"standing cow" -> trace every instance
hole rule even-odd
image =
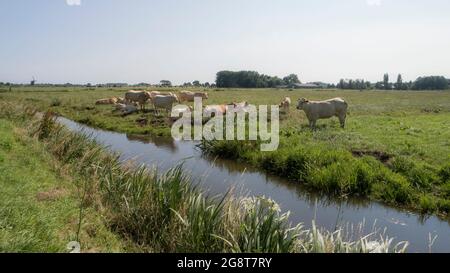
[[[287,97],[280,103],[279,107],[284,110],[285,113],[289,112],[290,106],[292,103],[290,98],[288,97]]]
[[[139,91],[129,90],[125,95],[125,99],[127,103],[138,103],[140,107],[141,111],[143,111],[145,110],[145,106],[148,100],[151,98],[149,93],[145,91]]]
[[[167,110],[169,112],[171,111],[174,103],[179,102],[179,101],[178,97],[174,94],[173,93],[169,93],[169,95],[156,95],[152,101],[155,109],[155,111],[160,108]]]
[[[324,101],[310,101],[304,98],[298,100],[297,109],[304,111],[309,121],[309,124],[312,129],[315,128],[317,120],[322,119],[326,119],[330,118],[334,116],[338,117],[342,128],[346,127],[345,126],[346,118],[347,114],[348,106],[347,102],[341,98],[336,98]]]
[[[189,102],[193,102],[195,97],[199,97],[205,100],[208,99],[208,93],[198,92],[194,92],[196,93],[189,91],[181,91],[179,95],[180,99],[180,102],[186,101]]]

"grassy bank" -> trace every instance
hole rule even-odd
[[[48,157],[38,161],[42,163],[55,162],[67,171],[68,185],[67,192],[77,192],[82,203],[83,213],[82,222],[84,226],[93,223],[87,215],[99,216],[108,228],[105,232],[120,235],[120,241],[132,242],[135,247],[132,251],[167,252],[371,252],[404,251],[403,245],[393,245],[393,240],[380,238],[374,234],[364,237],[354,234],[346,234],[342,229],[334,232],[322,231],[317,229],[305,230],[300,226],[293,227],[289,224],[288,215],[281,212],[276,204],[270,200],[256,197],[240,199],[234,199],[231,193],[225,199],[220,199],[208,197],[190,183],[191,179],[184,174],[181,167],[177,167],[164,174],[131,164],[122,164],[116,155],[110,153],[86,136],[72,133],[55,123],[53,117],[49,114],[40,119],[32,118],[27,110],[16,105],[2,104],[0,118],[13,127],[25,128],[26,136],[33,142],[43,146]],[[27,233],[31,239],[39,236],[39,232],[18,222],[13,229],[18,233]],[[11,225],[20,217],[14,214],[5,221],[6,225]],[[64,213],[64,208],[54,207],[51,213],[57,214]],[[15,171],[10,175],[16,178],[18,185],[23,179]],[[81,236],[82,250],[86,250],[87,242]],[[19,250],[13,244],[4,250],[14,251]],[[33,250],[38,251],[46,250],[38,243]],[[27,151],[17,151],[29,157],[29,147],[26,143]],[[36,179],[41,182],[51,183],[51,178]],[[63,223],[54,222],[55,229],[62,228]],[[18,202],[27,202],[22,196],[16,196]],[[48,213],[49,208],[44,207],[41,213]],[[36,219],[30,215],[21,219]],[[46,237],[55,240],[53,233]],[[74,181],[71,177],[79,178]],[[6,168],[10,172],[14,169]],[[56,249],[45,249],[51,251]]]
[[[79,211],[81,199],[77,186],[80,182],[79,178],[68,174],[67,169],[63,166],[48,153],[42,143],[29,136],[28,131],[1,115],[0,123],[0,252],[68,252],[67,246],[70,241],[82,241],[84,252],[120,252],[127,248],[125,243],[105,225],[104,220],[93,207],[86,207],[83,213],[83,220],[79,222]]]
[[[303,183],[312,188],[327,193],[340,196],[355,195],[363,196],[397,206],[407,207],[424,213],[434,213],[447,217],[450,207],[450,181],[448,180],[450,159],[450,92],[424,91],[369,91],[321,90],[233,89],[210,89],[208,104],[218,104],[245,100],[253,104],[276,104],[287,95],[294,100],[301,97],[317,100],[340,96],[346,99],[351,107],[346,130],[340,129],[335,119],[320,121],[317,131],[308,130],[305,114],[293,108],[289,113],[282,115],[281,126],[280,147],[278,151],[271,153],[259,153],[259,143],[241,142],[212,142],[203,147],[206,152],[216,155],[247,162],[277,175],[287,177],[296,182]],[[115,131],[130,133],[160,135],[170,135],[169,122],[163,117],[156,117],[149,113],[132,115],[124,118],[112,113],[112,106],[94,106],[95,100],[100,98],[123,95],[126,89],[86,88],[63,89],[31,88],[22,87],[21,89],[0,93],[0,98],[10,102],[32,105],[43,111],[50,109],[76,121],[92,126]],[[142,126],[135,121],[142,115],[149,120],[149,124]],[[161,91],[181,91],[178,89],[161,89]]]

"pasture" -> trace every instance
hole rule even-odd
[[[346,130],[339,129],[338,119],[322,120],[318,122],[318,129],[313,132],[307,128],[308,122],[304,113],[295,109],[295,105],[291,106],[290,112],[286,115],[282,115],[281,130],[286,134],[295,134],[300,138],[299,142],[307,145],[312,142],[341,147],[354,151],[375,151],[408,156],[434,164],[438,164],[450,160],[450,92],[382,91],[305,90],[263,89],[205,89],[210,98],[203,104],[219,104],[244,101],[258,105],[276,105],[285,97],[291,97],[294,105],[299,98],[304,97],[313,100],[318,100],[336,97],[344,97],[349,104],[349,113]],[[94,105],[97,99],[123,95],[129,89],[111,88],[39,88],[25,87],[11,91],[0,93],[0,99],[33,105],[44,111],[48,109],[81,123],[109,130],[137,134],[152,134],[168,136],[170,132],[169,124],[164,115],[144,114],[139,113],[124,117],[112,113],[112,105]],[[148,117],[149,123],[144,127],[135,121],[142,116]],[[182,89],[159,88],[150,90],[171,91],[177,92]]]
[[[450,92],[426,91],[377,91],[311,90],[261,89],[194,89],[208,92],[209,98],[204,104],[222,104],[245,101],[257,105],[278,105],[284,97],[289,97],[294,101],[289,112],[281,116],[280,146],[278,151],[267,154],[261,153],[248,143],[222,142],[213,142],[203,146],[205,152],[235,160],[248,162],[267,171],[301,182],[309,181],[308,184],[315,189],[342,196],[351,195],[365,196],[388,203],[415,209],[428,213],[436,213],[446,215],[450,207],[450,182],[448,178],[450,158]],[[156,115],[152,112],[134,114],[125,117],[112,113],[113,105],[95,105],[95,100],[115,96],[121,98],[128,89],[112,88],[65,88],[23,87],[0,93],[0,99],[17,103],[32,105],[43,111],[50,110],[81,123],[109,130],[135,134],[170,135],[170,122],[165,114]],[[313,100],[318,100],[341,97],[349,103],[349,113],[346,128],[341,130],[337,118],[319,121],[317,129],[313,131],[309,129],[305,113],[294,108],[296,101],[303,97]],[[175,88],[150,89],[178,93],[181,89]],[[143,118],[149,121],[145,124],[137,123]],[[356,180],[354,186],[348,180]],[[361,181],[370,185],[360,185]]]

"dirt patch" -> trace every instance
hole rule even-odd
[[[39,202],[43,202],[54,201],[59,199],[66,195],[66,191],[62,189],[52,189],[52,190],[45,192],[41,192],[37,193],[36,198]]]
[[[146,118],[138,118],[136,121],[136,122],[139,126],[143,127],[147,125],[148,125],[148,119]]]
[[[353,149],[352,154],[357,157],[370,156],[374,157],[378,160],[383,163],[386,163],[390,161],[392,157],[392,156],[384,152],[380,151],[372,151],[358,150],[354,150]]]

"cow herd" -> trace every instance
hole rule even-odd
[[[96,105],[114,105],[114,111],[120,111],[124,116],[140,111],[145,111],[146,105],[148,104],[152,105],[155,113],[162,109],[170,113],[175,103],[194,102],[195,97],[204,100],[208,100],[208,93],[204,92],[181,91],[178,95],[172,92],[166,93],[155,91],[139,91],[131,90],[126,92],[124,98],[116,97],[96,100]],[[298,100],[296,108],[305,112],[307,119],[308,117],[310,127],[315,128],[317,120],[322,119],[326,119],[337,116],[343,129],[345,127],[348,105],[346,101],[341,98],[336,98],[323,101],[313,101],[303,98]],[[245,101],[240,103],[235,103],[216,105],[208,105],[203,108],[203,114],[210,116],[213,114],[226,114],[230,106],[245,112],[250,103]],[[280,102],[279,106],[285,113],[289,112],[292,102],[291,98],[287,97]],[[192,107],[186,106],[183,111],[192,111]],[[178,104],[177,111],[180,111],[180,106]]]

